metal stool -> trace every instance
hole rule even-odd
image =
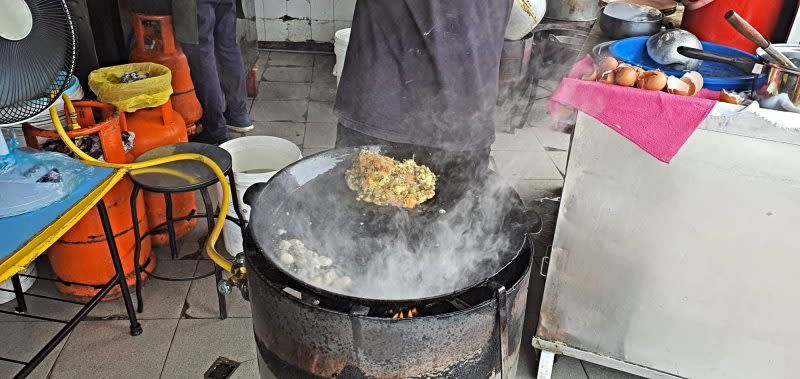
[[[209,235],[215,221],[215,212],[207,189],[218,182],[218,178],[210,168],[201,162],[193,160],[183,160],[156,166],[156,170],[135,170],[130,173],[134,186],[132,191],[131,202],[133,220],[137,220],[136,202],[141,189],[151,192],[164,194],[166,210],[166,222],[152,227],[144,235],[140,235],[138,223],[134,221],[133,226],[135,241],[134,267],[135,271],[137,303],[137,311],[142,313],[143,307],[141,272],[145,270],[140,263],[141,240],[149,235],[166,227],[173,259],[177,256],[177,242],[174,225],[175,222],[194,218],[206,217]],[[228,177],[235,211],[238,218],[237,223],[240,227],[244,238],[243,218],[235,189],[234,176],[232,172],[232,157],[228,152],[217,146],[199,143],[179,143],[152,149],[139,156],[135,161],[139,162],[182,153],[194,153],[203,155],[213,160]],[[173,218],[171,193],[199,191],[204,203],[205,213],[197,213],[176,219]],[[190,281],[214,275],[216,279],[214,289],[218,296],[220,319],[225,319],[227,315],[225,296],[216,290],[216,283],[222,280],[222,272],[215,263],[213,271],[202,275],[182,278],[174,278],[159,276],[146,272],[154,279],[169,281]]]

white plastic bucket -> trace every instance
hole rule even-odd
[[[23,292],[27,291],[35,283],[36,279],[34,278],[24,276],[20,276],[20,281],[22,288]],[[15,299],[15,294],[11,292],[0,291],[0,304],[4,304]],[[0,288],[8,290],[13,291],[13,285],[11,279],[9,279],[4,282],[0,283]],[[37,272],[35,266],[32,264],[21,273],[28,275],[36,276]]]
[[[351,28],[347,28],[336,31],[335,36],[334,48],[334,52],[336,56],[336,63],[333,70],[333,75],[337,77],[337,87],[339,82],[339,81],[343,67],[344,67],[347,48],[349,43]]]
[[[250,208],[242,200],[245,192],[252,184],[268,181],[277,171],[302,158],[302,151],[292,142],[281,138],[269,136],[246,136],[227,141],[219,146],[231,154],[233,161],[232,168],[236,185],[236,190],[245,220],[249,220]],[[243,243],[239,226],[231,221],[226,220],[223,230],[224,241],[226,250],[233,256],[243,251]],[[237,217],[231,201],[227,214],[232,217]]]

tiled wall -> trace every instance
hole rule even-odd
[[[300,42],[304,41],[325,42],[333,42],[335,30],[350,27],[356,0],[256,0],[256,9],[258,40],[263,41],[287,41]]]

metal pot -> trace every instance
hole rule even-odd
[[[760,96],[764,98],[769,98],[774,96],[783,95],[787,96],[794,106],[800,107],[800,70],[787,68],[763,59],[759,61],[747,58],[735,58],[696,49],[682,47],[678,49],[679,53],[691,58],[711,61],[728,64],[739,68],[746,72],[756,75],[767,74],[765,82],[754,81],[756,86],[753,90]]]
[[[597,19],[600,6],[598,0],[562,0],[560,1],[552,1],[548,3],[545,18],[564,21],[592,21]]]
[[[649,36],[658,33],[661,29],[664,16],[658,9],[652,7],[634,4],[620,3],[614,2],[602,8],[598,20],[600,28],[605,36],[612,39],[619,39],[638,36]],[[633,20],[628,17],[631,13],[637,12],[641,13],[643,21],[639,19]]]

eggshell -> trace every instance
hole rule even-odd
[[[723,89],[720,93],[720,96],[719,100],[723,102],[733,104],[740,105],[744,103],[745,99],[744,97],[735,92],[729,92]]]
[[[667,79],[666,89],[668,93],[678,95],[685,96],[689,95],[691,89],[691,82],[687,82],[680,79],[674,76],[669,76]]]
[[[633,86],[636,82],[638,78],[638,74],[634,67],[630,66],[623,66],[615,69],[615,80],[616,84],[622,86],[629,87]]]
[[[614,84],[615,82],[615,72],[612,70],[608,71],[606,71],[601,74],[597,81],[600,82],[607,84]]]
[[[638,79],[636,84],[638,88],[642,89],[660,91],[666,86],[667,82],[667,76],[662,71],[658,70],[652,70],[650,71],[646,71],[640,75]]]
[[[620,62],[616,59],[612,57],[607,57],[601,61],[599,65],[599,72],[604,73],[608,71],[615,70],[620,64]]]
[[[694,71],[690,71],[685,74],[680,79],[690,85],[690,90],[688,94],[690,96],[694,96],[702,89],[704,82],[702,75],[698,72]]]
[[[597,69],[596,69],[589,73],[586,73],[581,76],[581,80],[592,81],[596,81],[599,74],[599,73]]]

